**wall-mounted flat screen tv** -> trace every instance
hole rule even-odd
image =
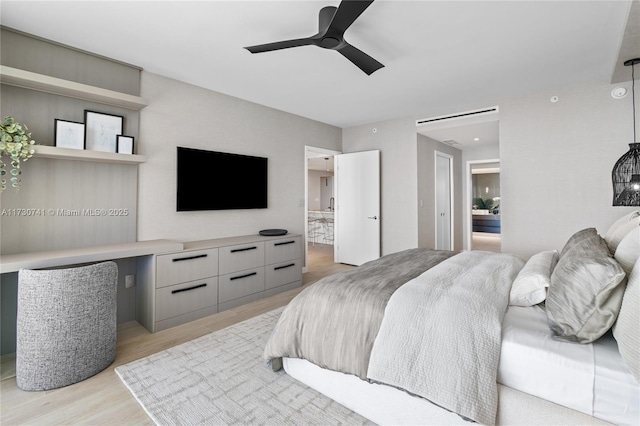
[[[268,158],[180,147],[177,147],[177,211],[219,210],[242,209],[256,209],[267,208],[268,168]]]

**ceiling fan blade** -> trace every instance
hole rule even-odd
[[[349,44],[347,44],[345,46],[337,50],[340,53],[358,67],[364,72],[368,75],[370,75],[377,70],[385,66],[379,62],[365,53],[356,48]]]
[[[295,39],[264,44],[253,46],[243,47],[253,53],[258,53],[284,49],[301,46],[314,44],[312,38],[302,38],[300,39]]]
[[[328,28],[338,31],[343,34],[362,13],[369,7],[373,0],[343,0],[340,4]]]

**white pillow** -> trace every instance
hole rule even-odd
[[[616,250],[618,245],[631,230],[640,225],[640,211],[634,211],[625,215],[616,221],[609,229],[605,235],[604,238],[612,255]]]
[[[640,334],[637,327],[640,323],[640,260],[635,265],[628,277],[627,286],[622,300],[622,304],[616,322],[613,327],[613,335],[617,342],[619,351],[622,357],[636,379],[640,384]]]
[[[635,226],[631,231],[630,230],[618,245],[615,251],[614,257],[623,268],[627,275],[630,275],[636,261],[640,256],[640,226]]]
[[[550,278],[559,258],[557,251],[543,251],[532,256],[526,263],[517,276],[511,288],[509,305],[514,306],[533,306],[543,302],[546,298],[546,291],[550,284]]]

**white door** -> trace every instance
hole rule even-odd
[[[452,157],[436,151],[435,157],[436,213],[436,237],[435,248],[441,250],[452,250],[452,242],[453,238],[452,233],[451,212],[452,214]]]
[[[335,262],[358,265],[380,257],[380,150],[369,151],[337,155],[334,158],[335,165],[336,199],[334,245]]]

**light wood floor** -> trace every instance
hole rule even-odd
[[[486,251],[501,252],[501,234],[497,234],[478,232],[473,232],[472,237],[472,244],[473,250],[481,250]]]
[[[115,367],[152,354],[234,324],[285,305],[304,288],[326,275],[353,267],[346,265],[333,263],[333,246],[316,244],[309,249],[309,271],[303,275],[303,287],[210,316],[190,323],[152,334],[135,321],[119,325],[116,359],[110,367],[95,376],[76,384],[55,390],[40,392],[26,392],[17,388],[14,376],[0,381],[0,422],[3,426],[23,424],[46,425],[88,424],[93,425],[153,425],[153,423],[114,372]],[[11,358],[6,358],[3,363],[2,369],[12,369]]]

